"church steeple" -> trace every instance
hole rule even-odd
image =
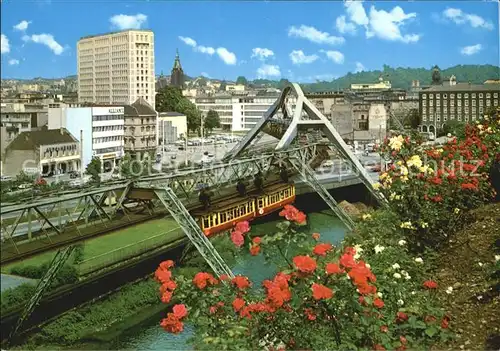
[[[180,88],[182,88],[184,84],[184,73],[181,64],[178,50],[177,48],[174,63],[171,74],[171,85]]]

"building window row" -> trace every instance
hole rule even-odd
[[[491,93],[485,93],[487,94],[479,93],[470,93],[472,94],[466,93],[457,93],[456,96],[458,99],[462,99],[462,97],[466,99],[470,97],[474,99],[478,97],[477,96],[481,99],[486,96],[486,99],[491,99],[492,95]],[[441,97],[440,93],[432,94],[433,93],[425,94],[426,93],[422,94],[422,99],[427,99],[427,94],[430,100],[435,98],[437,100],[441,98]],[[493,98],[498,98],[498,93],[493,93]],[[447,94],[443,94],[443,99],[447,99],[448,98]],[[455,94],[450,94],[450,98],[453,99],[455,98]]]
[[[122,147],[107,147],[109,148],[96,149],[94,150],[96,154],[104,154],[108,153],[117,152],[122,150]]]
[[[119,120],[123,120],[123,115],[96,115],[98,116],[93,116],[93,121],[104,121]]]
[[[112,126],[99,126],[93,127],[93,132],[100,132],[111,131],[115,131],[124,130],[123,125],[114,125]]]
[[[118,141],[123,140],[123,136],[109,136],[107,137],[103,137],[93,138],[93,144],[103,143],[107,142]]]

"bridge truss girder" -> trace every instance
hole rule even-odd
[[[127,217],[127,210],[123,203],[130,186],[130,182],[116,186],[99,188],[79,193],[67,194],[49,199],[25,204],[8,206],[1,206],[0,213],[0,220],[2,244],[2,251],[12,249],[19,253],[17,242],[31,240],[34,234],[42,235],[51,243],[51,234],[63,234],[69,231],[75,231],[80,235],[83,228],[98,224],[104,225],[115,218],[120,209]],[[113,207],[109,206],[113,202]]]
[[[312,144],[310,145],[298,146],[284,150],[243,159],[235,159],[223,164],[216,164],[209,167],[194,170],[180,171],[173,175],[163,175],[139,179],[133,186],[141,188],[169,187],[174,191],[175,195],[183,201],[184,205],[188,206],[194,203],[198,203],[198,195],[201,188],[208,188],[217,195],[221,190],[236,185],[239,181],[252,179],[259,170],[263,174],[267,174],[280,166],[287,158],[295,158],[300,160],[304,163],[310,163],[317,155],[320,147],[327,147],[323,145]]]

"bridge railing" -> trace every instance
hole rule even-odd
[[[103,268],[143,254],[180,239],[185,236],[180,227],[176,227],[167,231],[142,240],[93,257],[87,259],[83,261],[78,265],[78,269],[80,276],[83,276],[99,270]]]

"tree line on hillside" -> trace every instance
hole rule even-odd
[[[401,67],[395,68],[385,65],[382,70],[366,71],[355,73],[349,73],[342,77],[329,81],[318,81],[314,83],[302,83],[300,84],[304,91],[309,92],[332,91],[349,88],[351,84],[362,83],[377,83],[380,77],[391,82],[393,88],[406,89],[410,88],[413,80],[418,80],[421,85],[428,85],[432,84],[433,67],[428,69],[424,68],[405,68]],[[441,79],[444,81],[454,75],[458,82],[470,82],[474,84],[480,84],[489,79],[500,79],[500,67],[491,65],[458,65],[440,71]],[[258,79],[251,81],[247,80],[244,76],[239,76],[236,81],[237,84],[244,84],[251,87],[264,86],[282,89],[288,83],[288,79],[284,78],[280,80]]]

